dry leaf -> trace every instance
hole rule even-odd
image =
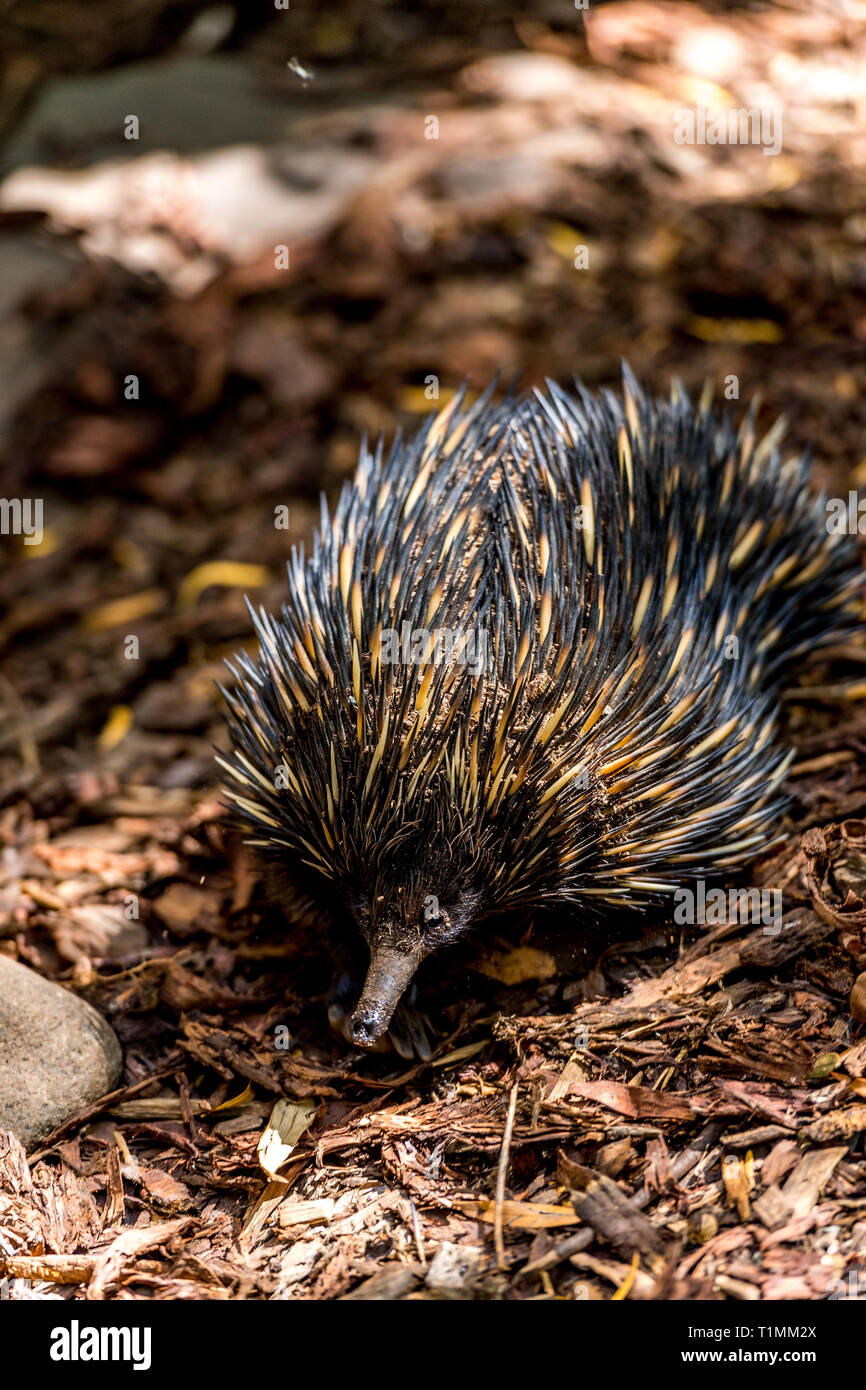
[[[303,1134],[312,1122],[316,1111],[316,1103],[312,1100],[291,1101],[280,1099],[274,1105],[268,1126],[262,1134],[257,1147],[257,1155],[261,1168],[272,1182],[284,1182],[277,1170],[285,1164]]]
[[[535,1230],[579,1224],[580,1220],[572,1207],[540,1203],[536,1204],[517,1201],[504,1201],[502,1205],[503,1223],[507,1228]],[[454,1205],[471,1218],[491,1224],[495,1219],[496,1205],[491,1199],[475,1200],[455,1200]]]
[[[531,947],[518,947],[506,952],[486,952],[482,958],[478,960],[476,967],[483,974],[507,986],[517,985],[530,980],[545,980],[555,976],[557,969],[555,959],[547,953]]]

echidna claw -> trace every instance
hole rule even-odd
[[[423,1062],[429,1061],[432,1055],[432,1047],[427,1034],[428,1019],[411,1004],[401,1002],[396,1009],[390,1025],[389,1036],[393,1046],[400,1056],[410,1061],[417,1057]]]

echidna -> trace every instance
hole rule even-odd
[[[334,998],[348,1010],[348,1036],[365,1047],[381,1039],[420,962],[483,919],[507,910],[567,905],[576,915],[650,904],[687,881],[733,869],[766,845],[784,799],[779,787],[791,757],[775,743],[780,688],[789,662],[851,629],[859,610],[859,571],[852,541],[827,531],[823,501],[807,492],[808,459],[781,460],[778,425],[758,443],[751,411],[738,429],[706,403],[695,408],[678,386],[669,404],[648,399],[625,368],[622,397],[556,388],[496,406],[489,391],[470,409],[458,395],[410,441],[361,452],[357,473],[330,517],[326,505],[309,559],[294,550],[288,567],[289,599],[280,616],[252,614],[262,650],[256,662],[241,655],[228,702],[233,751],[223,762],[230,801],[254,843],[280,862],[293,889],[327,906],[337,936],[348,931],[370,948],[365,983],[348,972]]]

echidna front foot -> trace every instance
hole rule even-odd
[[[412,985],[397,1007],[392,1018],[388,1035],[395,1050],[403,1058],[410,1061],[416,1058],[426,1062],[430,1060],[433,1050],[429,1035],[432,1031],[429,1021],[415,1004],[416,987]]]

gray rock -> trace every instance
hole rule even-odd
[[[480,1271],[485,1252],[480,1247],[469,1244],[458,1244],[445,1241],[438,1246],[426,1276],[426,1283],[429,1288],[450,1296],[472,1296],[476,1278]]]
[[[3,170],[29,165],[75,167],[167,149],[185,154],[239,144],[267,144],[286,137],[295,118],[309,112],[309,96],[296,81],[286,81],[280,94],[258,79],[253,65],[232,55],[211,55],[127,63],[105,73],[78,73],[52,78],[39,87],[34,102],[5,143],[1,158]],[[125,120],[135,114],[140,122],[138,138],[125,139]]]
[[[120,1075],[122,1056],[117,1036],[97,1011],[75,995],[24,966],[0,955],[0,1129],[10,1130],[29,1149],[71,1115],[113,1089]]]

